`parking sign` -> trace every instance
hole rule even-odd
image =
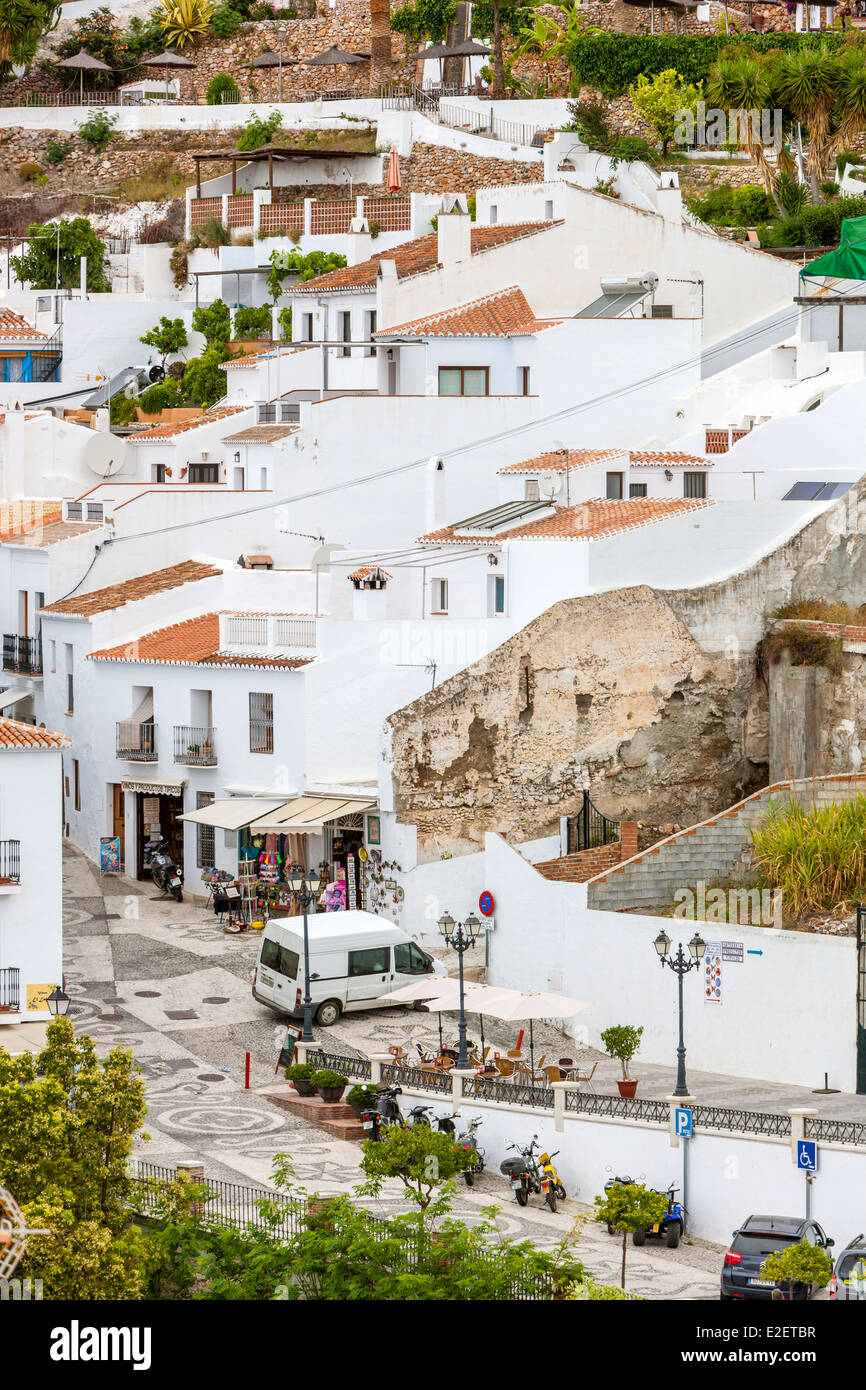
[[[675,1132],[678,1137],[683,1138],[693,1138],[693,1113],[691,1109],[683,1108],[676,1108],[675,1113]]]
[[[817,1141],[801,1139],[797,1143],[797,1165],[800,1170],[809,1171],[817,1171]]]

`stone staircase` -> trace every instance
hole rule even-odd
[[[348,1140],[355,1140],[368,1137],[354,1110],[343,1102],[327,1103],[318,1096],[302,1098],[287,1081],[286,1083],[261,1088],[260,1092],[267,1100],[285,1110],[315,1124],[336,1137]]]

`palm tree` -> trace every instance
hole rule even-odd
[[[42,35],[56,26],[62,9],[59,0],[49,0],[0,0],[0,70],[4,69],[11,63],[27,63],[32,59]]]
[[[841,65],[837,58],[823,44],[820,49],[804,49],[786,55],[780,59],[777,72],[777,92],[784,105],[808,127],[809,134],[806,167],[812,201],[817,203],[820,199],[819,187],[827,167],[836,134],[834,116]]]
[[[779,214],[784,216],[784,209],[779,199],[777,186],[778,174],[791,160],[784,151],[777,151],[777,162],[775,167],[769,162],[761,131],[760,113],[774,107],[774,64],[767,59],[749,55],[740,55],[728,58],[720,58],[711,70],[707,82],[707,105],[732,113],[737,118],[737,136],[754,162],[766,191],[773,200]]]

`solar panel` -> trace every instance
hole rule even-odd
[[[843,481],[837,481],[825,485],[817,500],[825,501],[830,500],[837,499],[845,495],[849,489],[853,486],[853,482]]]
[[[646,298],[649,291],[643,290],[639,292],[631,292],[619,294],[603,294],[576,314],[575,318],[614,318],[620,316],[637,303]]]
[[[784,495],[782,500],[815,500],[828,485],[823,481],[811,482],[803,481],[797,483]]]

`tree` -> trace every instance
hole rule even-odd
[[[594,1197],[596,1210],[595,1220],[622,1234],[621,1288],[626,1288],[626,1263],[628,1234],[643,1229],[648,1229],[661,1221],[668,1209],[667,1194],[657,1193],[641,1184],[616,1184],[603,1195]]]
[[[793,1296],[794,1283],[823,1287],[829,1282],[833,1271],[833,1261],[822,1247],[814,1245],[806,1240],[770,1254],[760,1268],[761,1279],[787,1285],[789,1301]]]
[[[0,75],[7,76],[10,64],[27,64],[34,56],[42,35],[55,27],[61,15],[61,4],[55,0],[0,0]]]
[[[28,239],[23,254],[10,260],[17,279],[39,290],[77,287],[80,283],[80,257],[86,257],[88,290],[95,293],[110,291],[110,282],[105,267],[106,247],[86,217],[77,217],[48,224],[30,224],[25,235]]]
[[[628,1069],[629,1063],[638,1050],[644,1029],[630,1025],[616,1025],[608,1028],[601,1033],[601,1040],[608,1055],[620,1061],[622,1069],[622,1079],[626,1081],[630,1079]]]
[[[134,1135],[145,1119],[144,1087],[130,1052],[116,1047],[100,1063],[91,1037],[75,1034],[68,1019],[58,1017],[48,1025],[46,1047],[38,1056],[29,1052],[13,1057],[0,1048],[0,1173],[24,1212],[29,1226],[47,1228],[51,1234],[31,1237],[19,1272],[25,1277],[43,1279],[46,1298],[140,1298],[143,1294],[151,1253],[146,1240],[134,1225],[127,1201],[133,1185],[126,1169]]]
[[[654,129],[661,142],[663,154],[667,153],[668,144],[673,139],[676,128],[686,113],[694,114],[702,93],[701,85],[688,83],[673,69],[667,69],[649,79],[642,73],[629,90],[629,95],[636,110]]]
[[[181,383],[182,394],[193,402],[206,409],[222,398],[227,392],[227,383],[226,374],[221,365],[233,356],[226,343],[217,341],[206,348],[200,357],[191,359],[187,364]]]
[[[272,324],[271,309],[267,304],[259,307],[246,306],[237,308],[235,312],[234,325],[234,339],[260,339],[270,337]]]
[[[157,325],[140,337],[140,342],[155,349],[160,355],[160,364],[164,369],[167,356],[179,353],[188,346],[188,338],[183,320],[179,318],[171,319],[163,315]]]
[[[392,1126],[384,1131],[379,1141],[367,1140],[363,1146],[362,1168],[369,1180],[365,1187],[374,1195],[378,1195],[386,1178],[396,1178],[401,1181],[414,1202],[423,1210],[430,1205],[436,1188],[473,1164],[474,1156],[471,1151],[455,1144],[452,1136],[426,1126],[415,1126],[405,1129]]]
[[[118,28],[114,15],[109,7],[102,6],[75,21],[73,30],[69,37],[54,45],[55,52],[62,58],[72,57],[83,49],[91,56],[105,63],[111,68],[111,72],[95,71],[87,76],[88,87],[114,87],[124,81],[128,81],[137,67],[138,54],[129,46],[127,34]],[[79,86],[79,77],[77,73],[67,70],[65,74],[69,85]]]
[[[318,250],[306,254],[296,251],[291,252],[273,251],[270,257],[271,268],[266,284],[275,303],[282,291],[282,282],[290,276],[297,276],[300,281],[305,282],[336,269],[347,266],[346,257],[338,253]]]
[[[212,304],[194,309],[192,317],[192,328],[203,335],[208,347],[218,344],[226,344],[231,338],[231,315],[228,306],[220,299],[216,299]]]

